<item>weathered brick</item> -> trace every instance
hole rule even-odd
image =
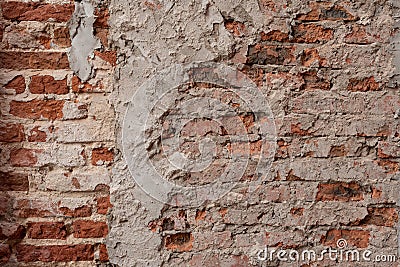
[[[32,69],[69,69],[69,64],[67,54],[62,52],[30,52],[4,51],[0,53],[0,68],[7,69],[21,70]]]
[[[23,167],[28,167],[35,166],[38,161],[38,155],[42,153],[44,151],[40,149],[34,149],[20,148],[18,149],[12,150],[10,154],[10,161],[12,166]]]
[[[110,165],[112,162],[114,158],[114,154],[113,149],[102,147],[98,148],[94,148],[92,151],[92,156],[91,161],[93,165]]]
[[[107,248],[105,244],[100,244],[99,247],[99,259],[100,261],[105,262],[109,260],[109,258]]]
[[[57,22],[65,22],[69,20],[74,10],[74,4],[66,4],[62,5],[56,4],[47,4],[39,2],[23,2],[11,1],[9,2],[4,2],[1,4],[3,17],[6,19],[22,21],[26,20],[37,21],[42,21],[53,20]]]
[[[109,16],[109,12],[108,8],[104,7],[100,7],[102,8],[96,8],[94,12],[95,17],[96,17],[95,21],[93,25],[96,28],[107,28],[109,27],[108,22]]]
[[[4,222],[0,227],[0,239],[3,240],[23,240],[26,235],[26,228],[22,225],[21,225],[14,223],[10,223]]]
[[[37,246],[24,244],[20,244],[16,246],[16,257],[19,262],[33,262],[37,261],[48,262],[58,262],[81,261],[92,261],[94,258],[94,249],[93,245],[88,244],[68,245],[59,245]]]
[[[398,221],[398,213],[396,208],[390,207],[369,207],[368,210],[368,215],[359,223],[362,225],[371,225],[382,226],[391,227],[395,226]]]
[[[80,192],[101,191],[100,189],[105,186],[108,186],[110,182],[110,175],[106,169],[101,167],[94,168],[86,167],[79,168],[75,168],[72,172],[64,169],[58,169],[50,171],[45,175],[41,179],[39,190],[46,190],[62,192]],[[76,154],[74,159],[68,161],[62,157],[63,153],[60,153],[60,159],[48,160],[54,164],[55,164],[67,167],[75,166],[84,164],[84,159],[80,158],[80,153]]]
[[[246,64],[253,64],[266,65],[270,64],[279,65],[289,65],[294,62],[295,59],[293,54],[294,50],[294,46],[279,46],[263,44],[256,44],[248,46],[247,60]]]
[[[26,50],[31,49],[38,49],[42,50],[51,48],[51,38],[50,29],[45,27],[46,25],[40,22],[24,22],[12,24],[6,28],[6,32],[3,41],[4,44],[6,44],[7,49],[22,49]]]
[[[324,77],[325,76],[320,75],[315,71],[308,71],[301,74],[301,75],[304,81],[303,85],[302,85],[301,89],[308,90],[329,90],[331,87],[331,82]]]
[[[63,117],[63,113],[64,101],[62,100],[33,100],[25,102],[21,101],[16,101],[12,100],[10,104],[10,114],[18,117],[32,119],[42,119],[46,118],[51,120],[60,119]]]
[[[345,36],[345,42],[351,44],[362,44],[360,45],[370,44],[373,42],[373,38],[367,33],[365,26],[361,25],[353,25],[352,28],[351,32]]]
[[[117,60],[116,56],[117,56],[115,51],[105,51],[103,52],[95,51],[94,54],[103,60],[107,62],[112,66],[116,66],[116,60]]]
[[[330,229],[326,234],[326,235],[321,238],[321,242],[325,245],[330,246],[334,248],[337,248],[337,241],[340,239],[345,239],[349,245],[354,246],[360,248],[365,248],[369,246],[370,231],[360,230]]]
[[[0,122],[0,142],[21,142],[23,141],[25,137],[24,130],[23,126],[21,124],[7,123]]]
[[[285,42],[289,42],[289,36],[288,34],[278,30],[274,30],[266,33],[262,32],[261,35],[261,40],[264,41],[268,41]]]
[[[108,213],[109,211],[113,206],[110,202],[110,196],[106,196],[104,197],[99,197],[96,199],[97,203],[97,213],[100,214],[104,214],[104,215]]]
[[[376,82],[374,78],[375,77],[370,77],[362,79],[354,78],[350,79],[348,85],[347,89],[350,91],[357,91],[362,92],[371,91],[375,91],[380,89],[379,83]]]
[[[34,239],[66,239],[67,235],[67,230],[63,222],[30,222],[27,224],[28,232],[28,237]]]
[[[95,238],[106,237],[108,233],[108,227],[106,223],[107,222],[100,222],[85,220],[78,220],[73,223],[73,234],[75,238]]]
[[[163,241],[164,243],[164,247],[168,250],[179,252],[190,251],[193,249],[193,235],[190,233],[175,233],[177,234],[172,234],[165,236]]]
[[[399,144],[395,142],[385,141],[380,141],[378,144],[377,153],[378,157],[383,159],[398,158],[400,157],[400,149]]]
[[[31,142],[46,142],[47,138],[47,135],[45,131],[39,130],[42,128],[38,126],[35,126],[34,128],[30,130],[28,137],[28,141]]]
[[[327,29],[322,26],[313,24],[300,24],[296,26],[293,26],[293,34],[294,40],[292,41],[299,43],[321,43],[326,42],[332,39],[334,33],[332,29]]]
[[[301,61],[302,65],[308,67],[316,65],[316,66],[321,67],[326,67],[327,65],[327,63],[326,58],[322,58],[319,54],[317,49],[313,48],[309,48],[311,49],[305,49],[301,57]]]
[[[13,215],[17,217],[23,218],[38,217],[71,217],[75,218],[80,217],[87,217],[91,216],[92,212],[92,207],[86,204],[82,204],[74,205],[77,207],[69,207],[63,206],[60,200],[48,199],[18,199],[14,204],[13,211]]]
[[[59,27],[54,29],[54,34],[53,39],[53,43],[62,48],[71,46],[71,42],[69,30],[67,27]]]
[[[31,93],[36,94],[66,94],[68,93],[67,80],[65,79],[59,80],[55,80],[53,76],[47,75],[36,75],[31,77],[31,81],[29,87]]]
[[[246,30],[246,28],[244,24],[238,21],[236,21],[232,19],[229,19],[224,21],[224,25],[227,30],[235,36],[242,36],[245,34]]]
[[[7,244],[0,244],[0,262],[4,263],[8,262],[11,256],[11,249],[9,245]]]
[[[74,209],[72,209],[65,207],[60,207],[59,209],[65,216],[72,217],[88,217],[92,215],[92,209],[90,206],[84,205],[85,206],[78,207]]]
[[[78,93],[85,92],[83,93],[90,92],[104,92],[104,89],[100,79],[99,79],[95,85],[94,85],[88,82],[82,83],[78,76],[73,76],[72,79],[72,91]]]
[[[334,183],[330,183],[320,184],[318,187],[318,192],[316,198],[317,201],[360,201],[364,199],[364,193],[360,185],[354,182],[349,183],[339,182]]]
[[[358,19],[342,6],[336,4],[334,5],[328,2],[315,2],[313,1],[308,4],[311,10],[305,14],[298,15],[297,18],[298,20],[307,21],[318,21],[322,20],[343,21],[352,21]]]
[[[24,92],[26,87],[25,79],[22,75],[18,75],[16,76],[3,87],[7,89],[11,89],[15,90],[16,94],[20,94]]]
[[[28,191],[29,189],[29,183],[28,176],[24,174],[20,174],[0,171],[0,191]]]

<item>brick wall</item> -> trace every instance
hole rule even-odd
[[[109,252],[114,263],[126,266],[144,262],[154,266],[264,266],[298,266],[278,261],[259,263],[256,253],[265,246],[276,249],[313,249],[320,251],[329,247],[336,248],[336,241],[345,238],[349,248],[368,249],[380,254],[397,254],[399,151],[399,87],[391,82],[395,69],[393,46],[399,45],[393,41],[397,34],[395,1],[288,1],[195,1],[188,5],[178,2],[171,6],[168,1],[146,1],[127,4],[117,0],[112,4],[112,39],[121,60],[118,65],[119,79],[115,81],[121,104],[115,107],[122,114],[133,91],[142,83],[143,79],[174,64],[189,63],[195,61],[212,61],[226,64],[243,71],[255,82],[268,100],[274,114],[277,131],[277,151],[265,182],[252,192],[248,191],[247,182],[254,177],[251,172],[228,194],[217,201],[194,208],[170,207],[148,199],[135,190],[129,174],[115,176],[116,181],[111,187],[114,204]],[[190,135],[202,138],[223,135],[211,121],[199,120],[189,126]],[[214,168],[204,175],[175,177],[177,183],[206,183],[219,175],[219,170]],[[320,262],[316,261],[299,266],[339,266],[334,262]],[[204,96],[207,87],[190,88],[195,96]],[[191,155],[198,153],[192,144],[181,149]],[[258,154],[259,150],[257,143],[250,143],[250,153]],[[360,266],[379,266],[374,263],[360,263]],[[229,105],[230,95],[224,95],[225,103]],[[343,263],[343,266],[357,266],[352,263]],[[122,122],[124,117],[118,116],[117,120]],[[164,99],[160,96],[153,95],[157,99]]]
[[[95,3],[93,32],[100,44],[88,59],[93,71],[87,81],[82,81],[70,68],[69,50],[71,46],[70,21],[75,10],[73,2],[57,0],[53,1],[2,1],[0,19],[0,242],[0,263],[6,266],[91,266],[114,264],[126,266],[258,266],[256,252],[264,246],[287,249],[323,249],[336,246],[338,239],[346,239],[349,248],[368,249],[380,254],[397,254],[398,234],[400,103],[399,87],[393,79],[395,45],[397,10],[391,1],[273,1],[269,0],[219,1],[196,1],[191,6],[182,2],[113,0],[112,5],[99,1]],[[249,172],[234,190],[217,201],[193,208],[170,207],[147,197],[135,184],[121,155],[121,129],[127,104],[138,87],[150,76],[170,65],[194,61],[214,61],[230,65],[246,73],[256,84],[268,100],[274,114],[277,133],[277,148],[267,180],[251,193],[246,188],[254,173]],[[214,127],[211,122],[199,121],[187,128],[191,135],[203,137],[205,129]],[[207,182],[220,174],[218,168],[204,176],[199,176],[200,182]],[[310,262],[303,266],[337,266],[337,262]],[[250,132],[253,117],[247,114],[242,119]],[[259,153],[259,143],[249,144],[253,154]],[[293,266],[276,261],[270,266]],[[184,148],[194,154],[198,152],[190,145]]]
[[[46,1],[40,2],[2,1],[0,20],[0,112],[1,116],[0,131],[1,152],[0,183],[1,190],[0,257],[1,265],[18,266],[32,266],[33,261],[42,266],[56,266],[56,262],[83,262],[73,266],[91,266],[109,260],[104,240],[108,233],[107,216],[111,207],[109,193],[110,167],[114,160],[114,113],[108,98],[112,90],[111,83],[115,55],[108,48],[107,6],[96,7],[95,33],[103,45],[96,51],[92,60],[95,66],[93,77],[84,83],[70,70],[67,52],[72,44],[68,23],[74,11],[74,3],[67,1]]]

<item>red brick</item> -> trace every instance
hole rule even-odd
[[[64,105],[64,100],[32,100],[27,102],[17,101],[11,101],[10,106],[10,114],[18,117],[32,119],[41,119],[46,118],[52,120],[63,118],[63,114],[62,110]]]
[[[7,69],[21,70],[30,69],[69,69],[69,63],[68,58],[66,53],[60,52],[13,52],[10,51],[6,52],[0,52],[0,68]]]
[[[94,34],[100,41],[102,45],[106,48],[108,48],[108,29],[99,28],[95,28],[94,30]]]
[[[47,136],[46,132],[39,130],[40,127],[38,125],[31,130],[29,135],[28,137],[28,141],[31,142],[46,142],[47,138]]]
[[[399,170],[399,163],[394,161],[388,160],[377,160],[376,162],[386,173],[390,174],[394,174],[398,172]]]
[[[346,230],[336,229],[332,229],[328,231],[326,235],[321,238],[321,242],[325,245],[330,246],[334,248],[337,248],[337,241],[340,239],[345,239],[350,246],[354,246],[360,248],[364,248],[368,247],[370,235],[370,231],[358,230]]]
[[[374,77],[370,77],[362,79],[353,78],[349,80],[348,87],[346,88],[350,91],[360,91],[358,92],[375,91],[380,89],[380,88],[379,84],[375,81]]]
[[[35,149],[20,148],[18,149],[12,150],[10,154],[10,161],[12,166],[23,167],[27,167],[34,166],[37,162],[37,155],[41,153],[42,151],[43,150]]]
[[[59,209],[65,216],[72,217],[88,217],[92,215],[92,208],[89,206],[85,206],[87,205],[80,207],[76,208],[73,210],[70,209],[65,207],[60,207]]]
[[[289,42],[289,35],[286,33],[282,32],[278,30],[274,30],[266,33],[262,32],[261,35],[261,40],[264,41],[268,41],[285,42]]]
[[[250,45],[248,49],[247,58],[247,63],[250,64],[268,65],[266,64],[284,65],[288,64],[293,63],[295,59],[293,54],[294,48],[293,46],[280,46],[261,44],[257,44],[255,45]]]
[[[67,27],[61,27],[54,29],[54,34],[53,43],[62,48],[71,46],[71,42],[69,30]]]
[[[26,234],[26,228],[22,225],[20,225],[12,223],[5,223],[0,226],[0,239],[3,240],[20,240],[25,238]]]
[[[2,216],[6,217],[11,214],[11,212],[12,204],[13,200],[8,193],[4,192],[1,192],[0,195],[0,216]]]
[[[396,208],[388,207],[369,207],[368,210],[368,215],[359,223],[362,225],[374,225],[381,226],[392,227],[396,225],[398,221],[398,213]]]
[[[320,56],[317,49],[312,48],[310,49],[305,49],[301,57],[301,62],[303,66],[309,67],[315,63],[313,62],[317,62],[319,67],[325,67],[327,66],[327,62],[325,58],[320,57]]]
[[[99,258],[101,262],[105,262],[109,260],[108,252],[105,244],[100,244],[99,249]]]
[[[37,261],[48,262],[58,262],[81,261],[92,261],[94,258],[94,249],[93,245],[88,244],[68,245],[60,245],[38,246],[22,244],[16,245],[16,257],[19,262],[33,262]]]
[[[306,14],[298,15],[297,18],[298,20],[307,21],[318,21],[322,20],[343,21],[351,21],[356,20],[356,17],[343,7],[338,5],[333,5],[328,2],[323,2],[319,3],[315,2],[310,2],[309,7],[310,5],[311,11]]]
[[[269,11],[274,11],[275,13],[276,9],[276,3],[272,0],[259,0],[258,2],[261,10],[264,12]]]
[[[399,158],[400,156],[400,149],[399,144],[395,142],[390,142],[382,141],[378,143],[378,147],[377,151],[378,157],[382,159]]]
[[[298,124],[291,124],[291,126],[290,130],[293,135],[304,136],[310,136],[313,134],[309,130],[303,129],[301,123],[296,123]]]
[[[23,141],[25,137],[24,130],[23,126],[20,124],[4,123],[0,122],[0,142],[21,142]]]
[[[106,223],[104,222],[99,222],[87,220],[78,220],[73,223],[74,233],[75,234],[73,234],[75,238],[95,238],[106,237],[108,233],[108,227]]]
[[[345,42],[351,44],[362,44],[360,45],[370,44],[373,42],[371,37],[366,31],[365,26],[361,25],[354,25],[353,24],[351,33],[345,36]]]
[[[345,145],[341,145],[339,146],[332,146],[330,151],[329,154],[330,157],[341,157],[346,156],[347,152],[346,150],[347,150]]]
[[[301,89],[306,90],[330,90],[331,86],[331,83],[323,77],[320,77],[316,71],[309,71],[301,74],[302,77],[304,81],[304,83],[301,87]]]
[[[333,30],[331,29],[326,29],[322,26],[313,24],[299,24],[301,25],[293,26],[293,32],[294,40],[292,41],[299,43],[319,43],[326,42],[332,39],[333,37]]]
[[[31,21],[47,21],[51,19],[57,22],[67,22],[70,18],[74,10],[74,5],[72,4],[58,5],[60,4],[48,4],[37,2],[22,2],[13,1],[9,2],[3,2],[1,6],[2,6],[3,16],[6,19],[22,21],[30,20]]]
[[[25,90],[26,86],[25,82],[25,78],[21,75],[19,75],[15,77],[4,86],[4,88],[9,89],[14,89],[17,95],[18,94],[23,93]]]
[[[114,207],[113,206],[110,202],[110,196],[106,196],[104,197],[98,197],[97,200],[97,213],[100,214],[107,214],[110,208]]]
[[[66,239],[67,235],[67,231],[65,226],[63,222],[30,222],[27,224],[28,232],[28,237],[34,239]]]
[[[191,251],[193,247],[193,237],[191,233],[178,233],[174,234],[168,235],[164,237],[164,245],[167,250],[171,250],[173,251],[180,252]]]
[[[116,52],[114,51],[105,51],[103,52],[95,51],[94,54],[99,57],[105,61],[109,63],[113,66],[116,66]]]
[[[246,33],[245,32],[246,29],[244,24],[240,22],[230,19],[224,21],[224,25],[227,30],[235,36],[242,36]]]
[[[114,154],[113,150],[108,148],[103,147],[101,148],[94,148],[92,151],[92,159],[91,161],[93,165],[102,165],[109,164],[113,161],[114,155]]]
[[[93,25],[96,28],[105,28],[103,29],[109,28],[108,22],[109,16],[109,11],[107,8],[103,7],[101,8],[96,8],[94,14],[96,18]]]
[[[83,83],[81,81],[78,76],[73,76],[72,79],[72,91],[77,93],[84,92],[97,92],[104,91],[101,82],[98,83],[100,84],[93,85],[87,82]]]
[[[8,172],[1,172],[0,170],[0,191],[28,191],[29,189],[29,182],[28,177],[27,175],[19,174]]]
[[[52,207],[52,203],[45,203],[38,201],[27,199],[19,199],[15,204],[13,208],[13,210],[14,216],[22,218],[35,217],[39,217],[54,216],[56,207]]]
[[[240,70],[249,78],[259,87],[261,87],[263,84],[264,74],[264,70],[261,68],[253,68],[246,65],[245,65],[243,69]]]
[[[36,94],[67,94],[68,92],[67,82],[66,78],[61,80],[55,80],[54,77],[47,75],[42,76],[40,75],[36,75],[31,77],[31,81],[29,87],[31,93]]]
[[[9,245],[7,244],[0,244],[0,262],[4,263],[8,262],[11,256],[11,250]]]
[[[325,183],[319,184],[318,188],[318,192],[316,196],[316,200],[319,201],[360,201],[364,199],[364,193],[360,185],[354,182],[347,183],[343,182],[333,182],[331,183]]]

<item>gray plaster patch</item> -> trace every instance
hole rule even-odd
[[[93,67],[88,58],[92,56],[95,49],[100,47],[100,42],[93,34],[93,24],[95,20],[94,13],[94,5],[89,1],[86,0],[81,2],[75,2],[75,10],[70,21],[69,27],[70,29],[70,35],[72,40],[71,44],[71,48],[68,54],[71,69],[73,70],[82,81],[88,80],[91,76]]]

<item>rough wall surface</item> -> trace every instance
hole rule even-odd
[[[399,91],[400,49],[400,4],[398,0],[304,1],[297,0],[193,1],[78,1],[1,1],[0,30],[0,146],[0,194],[0,261],[6,266],[314,266],[398,266],[398,262],[336,262],[331,260],[291,263],[275,258],[270,261],[258,259],[259,251],[266,248],[321,251],[329,247],[337,248],[339,239],[345,240],[349,249],[370,250],[375,255],[397,255],[400,241],[398,230],[400,139],[400,95]],[[173,65],[204,61],[222,63],[240,70],[251,78],[268,101],[273,113],[277,139],[274,160],[264,181],[252,192],[246,186],[257,175],[250,169],[234,189],[219,200],[196,207],[172,207],[159,202],[142,191],[131,177],[127,162],[122,152],[124,115],[135,92],[151,76]],[[190,137],[209,138],[215,129],[211,121],[199,120],[188,126]],[[177,182],[203,183],[218,177],[220,169],[216,168],[194,180],[177,177]],[[241,118],[253,139],[254,114],[245,113]],[[208,84],[195,84],[187,90],[195,93],[219,90]],[[260,153],[259,141],[255,138],[249,145],[251,156]],[[199,155],[190,143],[182,151]],[[221,157],[217,163],[223,165],[229,158]],[[221,145],[221,152],[233,151]],[[160,98],[149,91],[149,97]],[[216,137],[225,133],[216,131]]]
[[[336,247],[338,239],[346,239],[349,248],[367,249],[382,254],[397,254],[397,224],[399,164],[399,92],[395,77],[396,39],[396,16],[398,3],[387,1],[203,1],[146,1],[130,2],[114,0],[111,5],[111,40],[118,54],[114,96],[118,124],[117,143],[121,145],[123,116],[135,90],[150,76],[172,65],[203,61],[219,62],[238,68],[251,77],[268,100],[274,114],[277,132],[277,151],[266,181],[253,193],[246,190],[246,180],[218,201],[193,208],[170,207],[148,197],[136,186],[129,174],[127,163],[123,159],[115,165],[111,187],[113,207],[108,247],[111,261],[121,266],[301,266],[277,260],[260,262],[256,254],[265,247],[302,250],[313,249],[320,251],[330,246]],[[321,263],[316,260],[305,266],[338,266],[337,262],[327,260]],[[213,126],[204,122],[192,130],[199,136],[204,135],[204,129]],[[377,263],[363,262],[356,266],[373,266]],[[211,176],[219,176],[217,171],[211,172]],[[163,98],[150,92],[151,97]],[[343,262],[343,266],[354,264]]]
[[[107,5],[86,4],[93,7],[93,33],[98,41],[97,51],[91,51],[91,57],[74,65],[70,46],[80,40],[75,38],[83,26],[77,17],[70,19],[83,4],[62,1],[1,1],[0,25],[1,50],[0,55],[0,112],[1,116],[0,131],[1,152],[0,185],[1,190],[0,207],[1,216],[0,229],[0,260],[2,266],[92,266],[108,260],[107,251],[104,242],[109,230],[106,217],[110,207],[109,198],[109,186],[111,178],[111,166],[115,154],[114,111],[108,99],[112,88],[112,74],[115,63],[115,54],[109,50],[107,41],[108,17]],[[68,57],[72,57],[71,66],[89,64],[91,71],[84,82],[71,70]],[[71,50],[83,51],[84,47],[76,47]]]

